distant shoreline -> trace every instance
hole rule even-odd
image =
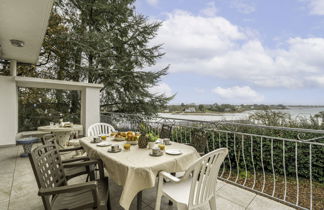
[[[164,114],[181,115],[201,115],[218,116],[226,114],[241,113],[249,111],[256,111],[254,110],[245,110],[247,111],[237,112],[178,112],[180,113],[174,112],[160,112]]]
[[[180,115],[184,115],[184,116],[189,115],[193,115],[200,116],[198,115],[205,116],[221,116],[225,114],[237,114],[246,112],[250,112],[263,111],[260,109],[253,109],[249,110],[238,111],[216,112],[159,112],[163,114]],[[286,108],[284,109],[271,109],[269,110],[278,111],[283,111],[296,108],[298,109],[301,108],[324,108],[324,106],[314,105],[305,105],[303,106],[299,105],[295,105],[293,106],[286,106]]]

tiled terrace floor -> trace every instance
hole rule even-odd
[[[37,194],[38,189],[36,183],[28,158],[20,158],[19,155],[22,151],[22,147],[11,146],[13,147],[0,148],[0,210],[4,210],[8,209],[13,210],[36,210],[43,209],[42,201]],[[248,191],[243,190],[231,185],[219,181],[217,193],[218,194],[217,203],[218,210],[239,210],[243,209],[254,210],[265,210],[269,209],[284,210],[293,209],[289,207],[257,195]],[[155,199],[155,188],[143,191],[143,210],[150,210],[154,209]],[[111,182],[112,209],[117,210],[122,209],[118,203],[122,188]],[[167,200],[163,200],[161,209],[176,209],[176,207],[167,205]],[[136,210],[136,199],[133,200],[130,210]],[[75,182],[84,181],[85,177],[80,177],[70,181]]]

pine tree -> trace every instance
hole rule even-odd
[[[149,114],[155,113],[172,98],[161,94],[153,94],[148,91],[149,88],[157,84],[162,76],[166,75],[168,66],[161,70],[151,71],[146,71],[144,67],[151,67],[165,54],[160,52],[162,45],[150,46],[150,42],[155,36],[159,27],[161,26],[161,22],[151,22],[145,17],[136,13],[134,5],[134,0],[93,0],[89,1],[79,0],[75,0],[65,1],[63,0],[58,4],[64,21],[70,29],[68,38],[69,44],[73,49],[71,55],[75,56],[74,65],[74,73],[81,75],[77,80],[104,84],[102,91],[102,108],[106,111],[133,112]]]

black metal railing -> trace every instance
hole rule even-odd
[[[152,117],[134,114],[112,113],[106,113],[101,115],[101,121],[108,123],[114,126],[116,130],[133,130],[138,131],[141,123],[147,124],[150,131],[159,134],[163,124],[167,124],[172,126],[171,140],[182,143],[190,143],[192,139],[192,131],[197,128],[201,128],[205,130],[208,138],[208,143],[207,152],[218,148],[225,147],[229,149],[229,153],[220,170],[219,179],[296,208],[305,209],[324,209],[324,130],[257,125],[238,122],[214,121],[206,121],[188,120],[173,118]]]

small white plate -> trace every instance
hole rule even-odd
[[[112,144],[108,142],[101,142],[97,144],[97,146],[102,147],[110,146]]]
[[[154,154],[151,152],[150,151],[149,155],[154,157],[158,157],[163,155],[163,152],[161,152],[158,154]]]
[[[168,149],[164,152],[166,152],[166,154],[173,155],[178,155],[182,154],[182,151],[178,149]]]

